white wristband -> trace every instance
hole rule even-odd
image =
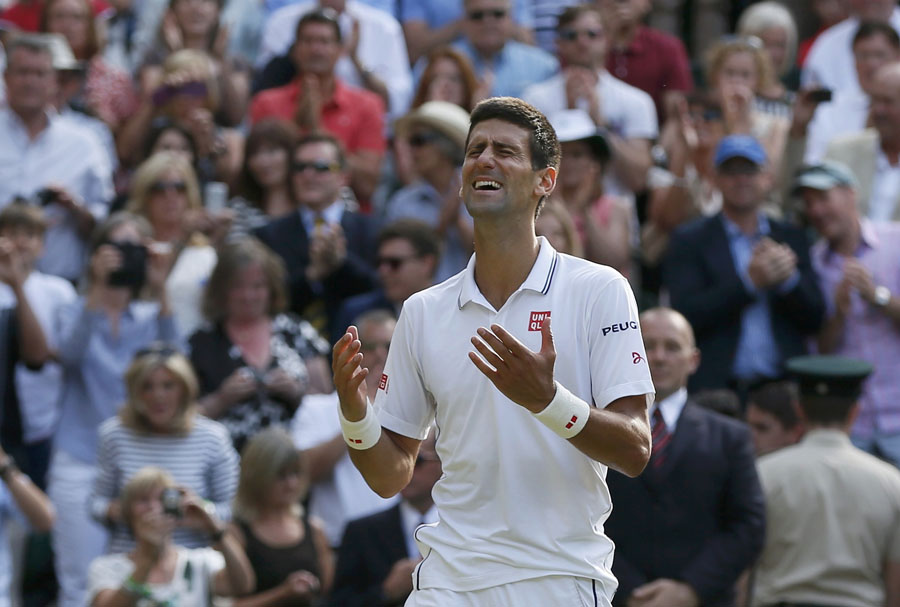
[[[377,417],[374,412],[372,406],[368,405],[363,419],[355,422],[348,421],[344,416],[340,407],[338,405],[339,418],[343,436],[346,443],[349,447],[358,450],[365,450],[374,446],[380,438],[382,429]]]
[[[534,417],[564,439],[572,438],[582,430],[587,423],[590,412],[590,405],[570,392],[556,381],[556,394],[549,404],[539,413],[534,414]]]

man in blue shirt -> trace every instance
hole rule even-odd
[[[673,235],[664,261],[663,282],[671,297],[671,304],[689,320],[697,335],[697,343],[704,356],[689,386],[692,390],[729,387],[736,389],[743,400],[748,389],[759,381],[782,376],[784,359],[806,353],[805,338],[819,330],[824,315],[824,301],[811,266],[808,241],[802,229],[767,217],[760,209],[764,199],[766,154],[757,140],[747,135],[731,135],[721,140],[714,157],[716,187],[722,192],[722,211],[716,215],[696,220],[680,227]]]

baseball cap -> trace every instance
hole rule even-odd
[[[716,168],[720,167],[724,162],[734,158],[742,158],[750,161],[757,165],[764,165],[767,160],[766,153],[762,146],[757,139],[749,135],[730,135],[721,139],[716,149],[714,159],[714,164]]]
[[[851,170],[842,163],[830,160],[825,160],[820,163],[801,167],[797,172],[794,182],[793,192],[797,193],[801,188],[808,188],[825,191],[838,186],[844,186],[856,189],[858,185],[857,181]]]

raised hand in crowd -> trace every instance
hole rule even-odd
[[[597,78],[596,74],[588,68],[580,66],[569,66],[564,71],[567,106],[570,110],[579,107],[579,101],[583,99],[588,103],[587,111],[596,125],[602,126],[604,122],[602,108],[602,101],[597,94],[596,82]]]
[[[306,270],[306,275],[309,280],[314,281],[322,280],[333,272],[343,264],[347,256],[347,242],[340,224],[335,224],[316,229],[310,240],[309,251],[309,263]]]
[[[298,98],[295,119],[299,127],[306,132],[313,132],[319,130],[323,99],[320,82],[317,76],[310,73],[302,75],[302,90]]]
[[[754,92],[750,87],[742,83],[723,82],[720,86],[721,104],[727,134],[752,134],[753,120],[752,114],[753,110]]]

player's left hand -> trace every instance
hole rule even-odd
[[[550,318],[544,319],[541,331],[542,341],[540,351],[534,353],[498,324],[492,324],[490,330],[482,327],[477,330],[478,335],[470,339],[480,356],[474,352],[469,352],[469,358],[484,375],[509,399],[534,413],[538,413],[546,407],[554,397],[556,388],[554,383],[553,374],[556,355],[550,324]]]
[[[693,588],[687,584],[674,580],[661,578],[639,587],[633,591],[627,602],[627,607],[695,607],[699,606],[699,600]]]

